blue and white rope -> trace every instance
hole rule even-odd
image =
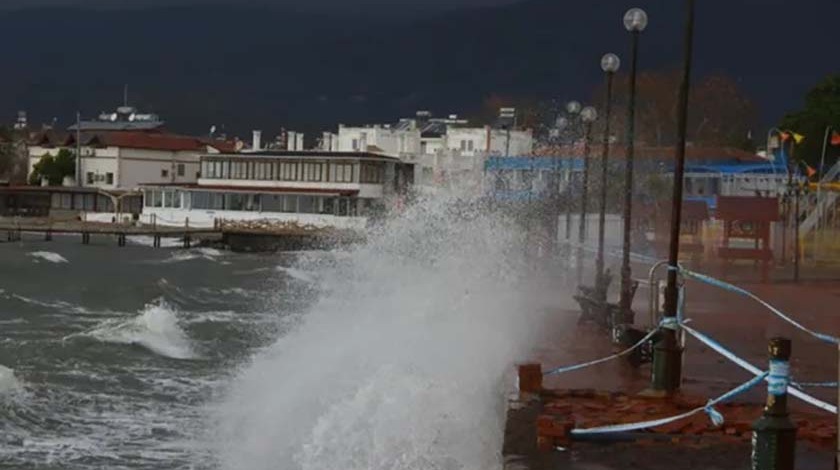
[[[610,356],[579,364],[569,366],[561,367],[547,371],[543,373],[544,376],[551,375],[557,375],[585,368],[610,361],[626,355],[638,348],[648,341],[657,333],[658,329],[653,329],[644,337],[628,349]],[[666,327],[664,323],[660,327]]]
[[[705,412],[709,417],[712,423],[715,427],[719,427],[724,424],[724,419],[723,415],[713,408],[715,405],[731,399],[738,395],[745,392],[760,383],[767,377],[767,373],[765,372],[714,399],[709,401],[706,405],[678,415],[654,420],[633,423],[603,426],[585,429],[573,429],[570,434],[577,435],[586,435],[625,432],[653,428],[688,418],[701,412]]]
[[[838,388],[838,382],[796,382],[792,381],[790,385],[799,388],[807,387],[820,388]]]
[[[760,369],[734,354],[719,343],[687,325],[683,322],[682,329],[723,356],[742,368],[757,376],[763,373]],[[798,389],[790,386],[786,391],[791,395],[802,400],[811,405],[837,415],[837,407],[809,395]]]
[[[840,344],[840,340],[836,337],[814,331],[799,323],[778,309],[747,290],[742,288],[711,277],[707,275],[698,273],[685,269],[681,268],[680,272],[685,276],[701,282],[721,288],[725,290],[743,295],[754,300],[775,314],[795,327],[823,341],[836,345]]]

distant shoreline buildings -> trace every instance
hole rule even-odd
[[[100,114],[95,120],[80,120],[62,132],[51,128],[29,133],[25,112],[18,115],[15,131],[26,132],[29,175],[46,155],[55,156],[63,150],[77,156],[75,177],[69,174],[60,185],[0,186],[0,212],[6,215],[46,215],[73,218],[85,213],[88,220],[113,221],[139,220],[145,222],[154,214],[155,223],[212,225],[214,218],[249,220],[263,219],[322,227],[360,228],[412,186],[419,191],[434,191],[441,188],[464,187],[531,194],[559,184],[553,191],[562,191],[577,179],[583,167],[579,143],[537,149],[534,131],[517,125],[515,109],[504,107],[493,125],[475,125],[456,115],[436,117],[426,110],[392,123],[361,125],[338,124],[336,131],[323,132],[310,148],[304,148],[304,134],[282,128],[275,138],[263,140],[263,131],[254,130],[249,141],[214,138],[215,126],[207,137],[184,136],[169,132],[160,116],[141,112],[125,104],[112,112]],[[686,196],[711,202],[716,195],[733,195],[756,190],[768,194],[776,192],[785,181],[772,164],[757,155],[729,148],[689,148]],[[667,150],[639,148],[638,153],[666,161]],[[521,164],[534,159],[563,164]],[[621,159],[621,149],[614,149],[614,158]],[[671,171],[663,166],[659,172]]]

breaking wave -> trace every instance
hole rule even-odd
[[[15,375],[13,370],[7,367],[0,365],[0,393],[6,393],[15,391],[20,389],[21,385]]]
[[[60,263],[68,263],[67,259],[61,255],[57,253],[45,251],[30,252],[29,255],[37,260],[42,260],[57,264]]]
[[[315,274],[321,295],[295,330],[256,358],[231,387],[225,399],[214,410],[215,430],[212,441],[223,469],[383,470],[402,469],[481,470],[500,467],[505,373],[527,349],[540,323],[533,318],[543,312],[525,292],[530,272],[521,256],[524,237],[516,225],[504,215],[466,209],[470,202],[450,197],[417,203],[369,236],[367,245],[357,247],[334,263],[322,265]]]
[[[318,281],[314,274],[304,270],[290,267],[278,266],[276,268],[277,271],[282,272],[294,279],[305,283],[314,284]]]
[[[96,327],[83,333],[72,335],[64,339],[71,339],[80,337],[90,338],[109,343],[139,345],[157,354],[175,359],[191,359],[196,357],[192,349],[189,338],[179,325],[175,309],[161,299],[146,305],[139,315],[128,320],[120,319],[107,320]]]

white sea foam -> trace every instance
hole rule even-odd
[[[315,274],[309,272],[304,270],[291,267],[277,266],[276,270],[284,273],[290,277],[301,282],[313,284],[317,282]]]
[[[14,391],[19,390],[21,386],[20,383],[16,377],[13,370],[7,367],[0,365],[0,393],[6,393]]]
[[[503,376],[528,348],[543,311],[522,287],[528,271],[520,257],[523,239],[518,229],[502,216],[470,214],[460,200],[424,202],[411,207],[339,262],[323,266],[316,274],[323,293],[296,330],[259,355],[232,385],[228,394],[213,415],[217,422],[213,442],[223,469],[349,470],[434,469],[484,470],[500,467],[499,453],[502,439]]]
[[[145,306],[138,316],[128,319],[111,319],[84,333],[72,335],[66,339],[78,337],[89,337],[105,342],[123,344],[134,344],[142,346],[157,354],[176,359],[189,359],[195,357],[188,337],[179,325],[176,313],[173,307],[161,299]]]
[[[67,259],[61,255],[57,253],[45,251],[30,252],[29,255],[37,260],[42,260],[57,264],[60,263],[68,263]]]
[[[205,247],[206,248],[200,248],[185,250],[180,250],[173,253],[169,258],[162,261],[163,264],[176,263],[200,259],[217,262],[220,257],[224,256],[224,253],[219,250]],[[224,265],[227,262],[221,261]]]
[[[12,298],[25,303],[32,305],[49,308],[64,313],[72,313],[82,315],[93,315],[99,313],[109,313],[107,312],[95,312],[82,306],[75,305],[65,301],[53,301],[41,300],[17,294],[12,294],[7,297]]]
[[[132,236],[126,237],[127,241],[132,244],[150,247],[154,247],[154,237],[141,235],[137,236]],[[161,238],[160,246],[164,248],[178,248],[183,246],[183,240],[179,238],[166,237],[168,238]]]

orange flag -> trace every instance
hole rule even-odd
[[[817,173],[817,171],[809,165],[805,164],[806,168],[807,175],[809,179],[816,175]]]
[[[832,131],[831,141],[831,145],[836,146],[840,145],[840,133],[839,133],[835,131],[833,133]]]

